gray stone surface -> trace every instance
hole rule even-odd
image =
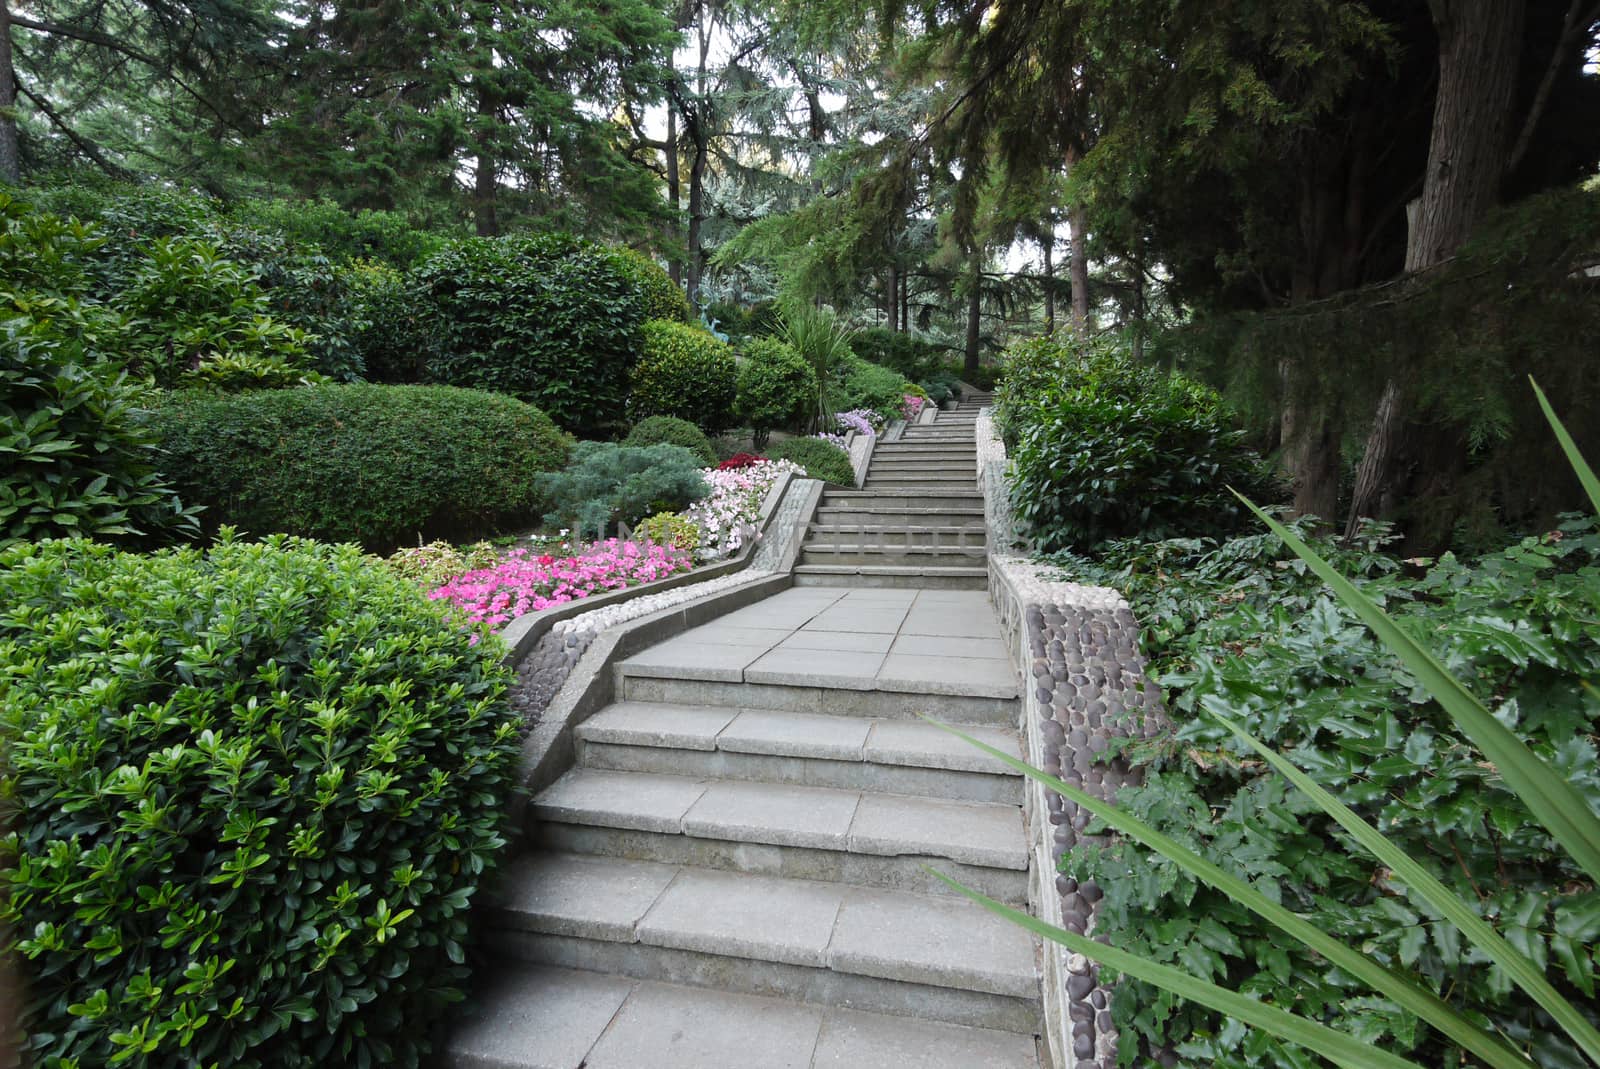
[[[795,649],[779,649],[765,653],[746,667],[743,678],[746,682],[812,687],[826,687],[838,689],[874,689],[879,671],[886,659],[882,653]]]
[[[686,869],[638,925],[638,941],[653,945],[790,964],[826,967],[828,949],[844,890],[841,885],[823,882],[769,878],[741,873]]]
[[[738,715],[733,709],[624,702],[609,706],[578,726],[577,733],[583,741],[626,745],[711,750],[717,747],[717,735]]]
[[[823,1015],[820,1009],[779,1000],[641,982],[590,1053],[584,1069],[808,1069]]]
[[[940,857],[976,865],[1023,870],[1027,868],[1027,851],[1020,811],[1016,807],[955,802],[868,793],[862,795],[849,832],[850,849],[862,853]]]
[[[873,728],[873,722],[852,718],[752,710],[739,713],[722,731],[715,742],[718,747],[732,752],[806,757],[850,761],[862,761],[864,746]]]
[[[877,674],[878,685],[883,689],[1014,698],[1019,695],[1019,685],[1014,672],[1008,660],[928,656],[892,652],[882,661]]]
[[[449,1060],[453,1069],[579,1069],[586,1064],[584,1059],[636,985],[632,980],[577,971],[521,965],[501,967],[476,990],[451,1038]]]
[[[933,724],[916,721],[872,721],[871,730],[862,750],[866,760],[887,764],[982,772],[1021,776],[996,759],[971,746],[968,742]],[[1021,756],[1019,739],[1013,730],[974,726],[962,726],[963,732],[1012,756]]]
[[[676,832],[680,830],[684,816],[706,791],[706,785],[696,780],[663,775],[603,771],[581,768],[572,770],[534,799],[534,810],[541,818],[647,831]]]
[[[1025,998],[1035,997],[1038,989],[1034,945],[1026,931],[964,898],[906,895],[854,888],[843,897],[828,954],[829,962],[835,969],[932,986],[960,988]]]
[[[879,1014],[834,1010],[826,1014],[810,1069],[1038,1069],[1036,1046],[1032,1037],[987,1029],[980,1029]]]
[[[536,854],[515,858],[504,874],[500,915],[509,926],[610,941],[633,941],[637,925],[679,873],[678,866],[648,862],[564,854]]]
[[[836,850],[847,849],[851,825],[860,797],[857,792],[759,783],[719,782],[710,785],[682,818],[683,831],[694,836]]]

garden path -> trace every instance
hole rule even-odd
[[[906,474],[903,454],[876,455],[864,489],[833,508],[864,506],[865,521],[819,511],[794,587],[632,656],[618,667],[618,701],[577,726],[578,765],[534,800],[529,849],[515,860],[494,918],[493,944],[504,960],[453,1037],[448,1061],[460,1069],[767,1069],[771,1067],[878,1069],[1037,1069],[1040,1007],[1037,946],[1026,933],[951,892],[930,867],[1003,901],[1025,905],[1029,877],[1020,776],[919,717],[948,720],[996,746],[1018,753],[1019,684],[986,593],[970,588],[982,572],[981,497],[975,533],[962,515],[961,554],[903,551],[941,542],[941,498],[969,509],[976,494],[970,406],[941,417],[937,453]]]

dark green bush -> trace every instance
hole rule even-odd
[[[858,331],[852,338],[852,347],[856,354],[869,362],[890,368],[907,380],[919,383],[943,370],[944,348],[916,334],[875,327]]]
[[[844,486],[855,486],[854,469],[847,451],[829,442],[814,438],[793,438],[774,443],[763,452],[772,460],[786,459],[805,467],[808,477]]]
[[[199,533],[192,509],[185,509],[169,482],[157,474],[156,437],[137,418],[144,390],[129,378],[118,361],[105,356],[107,341],[120,341],[120,324],[100,309],[59,297],[0,292],[0,455],[6,475],[0,486],[0,547],[17,540],[75,536],[120,539]]]
[[[668,443],[641,447],[595,442],[579,442],[573,450],[570,463],[564,471],[539,475],[537,485],[548,501],[556,502],[556,509],[545,517],[547,523],[575,530],[579,536],[601,538],[613,532],[619,524],[631,526],[656,513],[680,511],[710,492],[696,456],[688,450]]]
[[[164,457],[162,468],[187,499],[207,505],[207,525],[231,524],[255,533],[286,533],[361,544],[376,552],[435,538],[466,540],[536,520],[544,503],[533,487],[534,474],[564,465],[569,441],[542,412],[509,398],[456,388],[358,384],[264,391],[225,397],[185,393],[169,396],[153,418]]]
[[[1462,940],[1452,925],[1417,910],[1402,888],[1315,805],[1260,762],[1202,709],[1225,715],[1278,751],[1435,873],[1542,969],[1561,994],[1597,1020],[1595,944],[1600,935],[1594,887],[1412,676],[1279,540],[1267,533],[1228,540],[1126,541],[1102,547],[1100,561],[1063,557],[1070,578],[1116,587],[1130,598],[1177,730],[1155,748],[1143,785],[1121,788],[1118,803],[1327,931],[1500,1032],[1536,1066],[1577,1066],[1583,1061],[1559,1028]],[[1510,728],[1600,811],[1599,702],[1589,684],[1600,675],[1600,536],[1588,518],[1468,562],[1447,556],[1420,573],[1380,551],[1382,531],[1370,530],[1352,545],[1299,533],[1416,636]],[[1386,1000],[1372,997],[1320,958],[1226,896],[1144,850],[1082,848],[1066,864],[1078,879],[1094,878],[1105,894],[1095,931],[1120,948],[1272,1001],[1427,1066],[1451,1065],[1453,1045]],[[1180,1066],[1263,1069],[1300,1064],[1304,1052],[1138,982],[1123,981],[1112,1002],[1125,1064],[1144,1065],[1140,1041],[1180,1051]]]
[[[420,306],[424,336],[418,343],[429,353],[428,374],[433,382],[500,392],[537,405],[564,427],[593,437],[623,423],[630,369],[642,345],[646,303],[632,267],[620,253],[561,235],[463,240],[452,244],[426,261],[412,275],[412,294]]]
[[[348,314],[350,343],[361,361],[364,376],[370,381],[394,384],[417,384],[427,381],[429,355],[420,340],[425,334],[425,314],[410,292],[405,275],[391,266],[376,261],[355,261],[341,267],[340,275],[349,304]]]
[[[636,447],[645,447],[658,444],[671,444],[687,449],[706,466],[716,465],[718,457],[707,435],[689,421],[671,416],[651,416],[638,423],[631,431],[623,444]]]
[[[1010,356],[1015,369],[1001,396],[1002,427],[1012,454],[1011,494],[1018,519],[1041,549],[1086,548],[1119,537],[1165,538],[1186,535],[1224,535],[1240,528],[1245,514],[1230,485],[1260,501],[1273,501],[1279,494],[1260,459],[1246,447],[1229,410],[1214,391],[1179,375],[1134,364],[1122,351],[1107,347],[1087,352],[1046,338],[1015,347]]]
[[[252,199],[235,204],[227,213],[232,220],[256,230],[281,234],[291,243],[305,247],[316,247],[336,263],[358,259],[380,262],[404,270],[421,263],[446,243],[446,236],[416,227],[402,213],[365,209],[353,213],[327,200]]]
[[[847,411],[855,409],[870,409],[879,413],[887,420],[899,419],[903,403],[905,380],[898,372],[854,357],[845,361],[835,390],[830,391],[830,398],[835,411]]]
[[[628,404],[630,416],[636,420],[661,415],[677,417],[693,423],[712,436],[730,425],[736,393],[737,366],[731,348],[701,328],[671,321],[653,320],[643,326],[644,345],[632,375],[632,386]]]
[[[625,269],[639,287],[644,301],[646,320],[665,320],[683,323],[690,322],[690,310],[684,290],[650,256],[630,248],[619,248],[619,252]]]
[[[790,346],[774,338],[758,338],[745,344],[736,380],[736,413],[752,428],[756,449],[764,445],[771,429],[798,428],[811,413],[817,393],[816,376],[810,365]]]
[[[21,544],[0,552],[0,726],[7,738],[5,794],[17,813],[0,872],[0,917],[21,937],[17,950],[29,974],[28,1046],[38,1065],[227,1066],[243,1069],[421,1064],[431,1028],[463,993],[469,905],[501,846],[502,807],[513,788],[519,724],[502,699],[510,677],[498,641],[477,642],[412,586],[352,548],[278,538],[256,545],[226,539],[204,554],[191,549],[136,556],[84,541]]]

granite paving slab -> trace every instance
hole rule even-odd
[[[901,765],[1013,775],[1020,775],[998,760],[936,725],[917,721],[875,721],[862,750],[863,759],[882,764]],[[961,731],[1012,756],[1022,757],[1021,745],[1017,732],[978,725],[961,725]]]
[[[851,851],[887,855],[927,855],[988,867],[1027,870],[1027,848],[1021,813],[1018,807],[994,804],[965,803],[883,794],[862,794],[848,836]]]
[[[664,747],[710,751],[717,748],[717,735],[738,715],[736,709],[676,705],[664,703],[623,702],[607,707],[577,726],[577,733],[584,741],[620,745]]]
[[[968,900],[953,897],[898,894],[856,887],[844,894],[827,957],[835,969],[902,981],[974,990],[1025,998],[1038,995],[1034,942],[1026,930]]]
[[[695,779],[646,773],[616,772],[578,767],[569,772],[534,799],[534,810],[542,818],[597,824],[602,826],[644,831],[675,833],[681,830],[683,817],[705,792],[707,785]]]
[[[659,984],[639,984],[587,1057],[586,1069],[809,1069],[823,1014],[820,1008],[775,999]]]
[[[860,761],[872,727],[872,722],[857,718],[762,711],[745,711],[738,714],[722,731],[715,742],[718,748],[733,752],[816,758],[834,760]]]
[[[992,1030],[840,1009],[826,1014],[810,1069],[1010,1069],[1038,1069],[1037,1047],[1032,1037]]]
[[[451,1064],[457,1069],[579,1069],[586,1064],[584,1059],[635,987],[633,980],[585,972],[543,967],[523,966],[501,970],[475,992],[451,1038]]]
[[[829,943],[845,889],[839,884],[763,877],[743,873],[687,868],[656,902],[637,927],[639,942],[663,947],[825,968]]]
[[[508,866],[505,897],[500,912],[510,926],[558,934],[620,942],[634,942],[636,926],[680,872],[676,865],[567,854],[521,855]]]
[[[685,833],[700,837],[769,843],[773,845],[846,850],[852,822],[860,796],[858,792],[753,782],[724,781],[711,784],[682,818],[681,825]]]
[[[744,682],[841,689],[872,690],[885,657],[883,653],[781,648],[764,653],[744,669]]]

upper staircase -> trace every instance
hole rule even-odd
[[[805,537],[795,579],[798,585],[836,585],[962,589],[985,589],[987,540],[982,496],[976,481],[975,423],[979,412],[991,402],[988,394],[969,394],[951,410],[941,411],[933,422],[908,426],[899,440],[877,442],[861,489],[827,489]]]

